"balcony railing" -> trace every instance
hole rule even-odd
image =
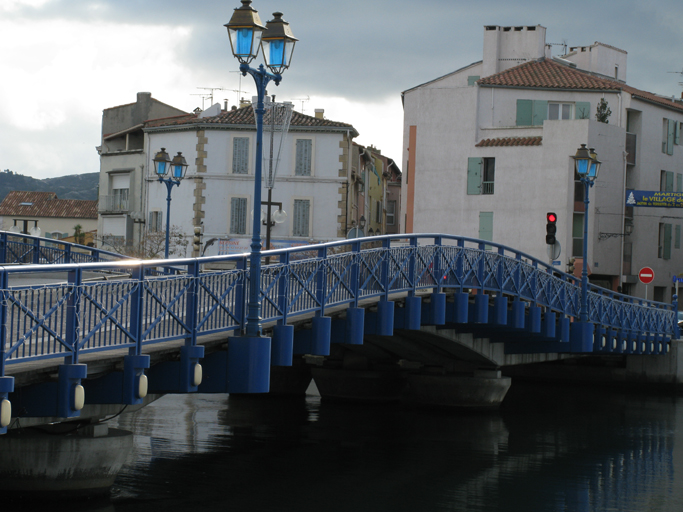
[[[123,197],[119,195],[106,195],[104,196],[100,196],[99,201],[98,208],[99,212],[129,212],[129,201],[127,197]]]
[[[490,195],[494,193],[494,183],[493,181],[489,182],[484,181],[483,183],[482,181],[482,194],[486,195]]]

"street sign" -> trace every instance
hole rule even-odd
[[[654,279],[654,270],[649,267],[645,267],[640,270],[640,271],[638,275],[639,279],[643,284],[647,284],[651,283]]]

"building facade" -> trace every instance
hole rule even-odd
[[[288,133],[282,143],[274,140],[274,161],[280,159],[271,195],[272,211],[282,209],[287,214],[283,221],[266,225],[267,204],[253,205],[256,128],[253,108],[249,105],[238,109],[222,110],[218,104],[203,112],[187,118],[154,121],[144,124],[149,150],[146,157],[146,197],[148,229],[165,229],[167,189],[155,178],[152,158],[159,149],[165,148],[171,157],[180,151],[189,164],[185,179],[172,192],[170,223],[189,236],[198,225],[203,235],[202,254],[211,255],[249,252],[250,248],[254,210],[261,213],[264,225],[261,230],[264,248],[268,228],[272,248],[330,241],[344,237],[345,196],[347,187],[352,141],[358,134],[352,125],[325,119],[323,110],[316,111],[316,117],[293,112]],[[270,170],[270,134],[266,131],[264,135],[264,178]],[[262,191],[262,203],[267,201],[267,189]],[[265,114],[264,125],[269,124],[269,113]]]
[[[99,246],[108,249],[115,248],[120,249],[140,241],[144,233],[146,219],[144,215],[145,209],[145,178],[147,174],[147,160],[146,140],[143,129],[146,120],[188,115],[186,113],[152,98],[151,93],[142,92],[137,94],[137,102],[105,109],[102,116],[102,143],[97,149],[100,156],[100,174],[97,230],[99,235]]]
[[[485,26],[483,60],[404,92],[404,185],[402,195],[402,216],[406,232],[441,232],[491,240],[520,250],[548,262],[545,234],[546,212],[558,214],[557,234],[562,250],[559,260],[562,271],[572,256],[580,259],[583,247],[583,186],[575,177],[572,157],[582,143],[595,149],[602,164],[598,179],[590,191],[588,267],[592,283],[644,297],[645,287],[636,280],[639,269],[648,265],[656,271],[648,298],[670,301],[672,277],[682,271],[680,236],[683,215],[678,208],[630,208],[625,202],[629,190],[660,191],[683,191],[683,147],[679,147],[683,105],[677,98],[665,98],[626,85],[627,52],[601,43],[575,48],[560,58],[552,57],[541,26],[507,27]],[[577,275],[583,262],[577,261]]]

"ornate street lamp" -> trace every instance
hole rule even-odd
[[[229,23],[225,25],[229,35],[233,54],[240,63],[240,70],[245,77],[249,73],[254,79],[257,91],[256,122],[257,128],[254,194],[254,205],[261,205],[262,171],[262,150],[264,103],[267,85],[271,80],[278,86],[282,78],[281,73],[290,66],[294,45],[297,40],[292,33],[288,23],[282,19],[282,13],[276,12],[273,19],[264,27],[256,10],[251,7],[251,0],[242,0],[242,6],[235,9]],[[249,295],[247,310],[246,337],[259,337],[261,333],[261,302],[260,298],[261,264],[261,236],[260,232],[261,222],[260,216],[254,215],[250,260]],[[262,63],[257,70],[248,66],[257,55],[261,46],[266,65],[272,73],[267,72]]]
[[[583,245],[583,257],[581,285],[580,321],[584,323],[588,323],[588,285],[587,262],[588,228],[588,217],[589,191],[597,178],[601,164],[593,148],[587,149],[585,144],[581,144],[581,146],[573,157],[575,161],[575,171],[581,181],[584,185],[584,222]]]
[[[181,181],[185,176],[188,165],[185,159],[180,152],[171,160],[164,147],[155,156],[153,160],[156,174],[159,182],[165,183],[167,190],[167,204],[166,227],[165,254],[165,259],[169,258],[170,215],[171,192],[174,185],[179,186]],[[170,177],[166,177],[170,172]]]

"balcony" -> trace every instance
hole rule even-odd
[[[117,195],[110,195],[100,196],[98,206],[98,211],[101,213],[124,213],[129,211],[129,201],[127,195],[115,194]]]

